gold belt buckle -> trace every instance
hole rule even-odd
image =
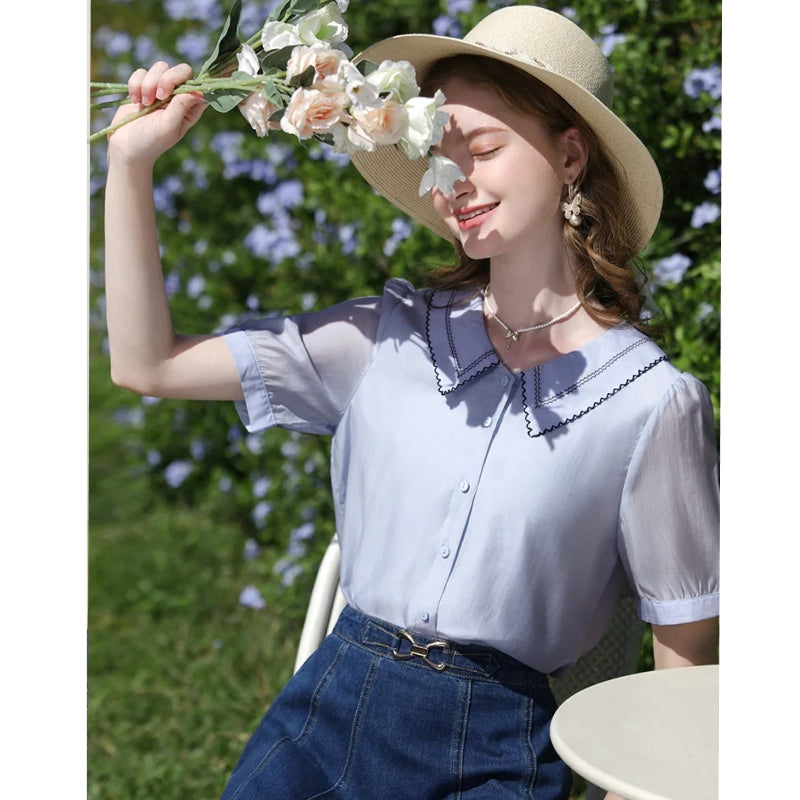
[[[437,664],[429,659],[429,652],[431,648],[436,648],[445,649],[449,647],[449,643],[444,641],[435,641],[425,645],[418,644],[407,630],[402,629],[398,631],[398,636],[407,640],[411,644],[410,653],[400,653],[396,648],[391,651],[392,656],[397,660],[406,660],[416,657],[420,657],[427,665],[440,672],[448,666],[444,663]]]

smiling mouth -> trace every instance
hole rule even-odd
[[[483,216],[493,211],[498,207],[499,203],[495,203],[480,208],[476,208],[464,213],[456,213],[455,215],[459,228],[463,229],[467,229],[480,224]]]
[[[485,214],[493,210],[497,207],[497,203],[470,211],[464,214],[457,214],[456,216],[459,222],[464,222]]]

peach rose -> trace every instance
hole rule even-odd
[[[295,135],[301,139],[308,139],[317,134],[330,133],[342,120],[347,99],[346,95],[342,93],[328,93],[313,89],[298,88],[294,93],[281,120],[281,127],[285,132]]]
[[[404,131],[406,122],[406,114],[404,106],[392,100],[386,100],[382,104],[375,106],[353,107],[352,112],[353,122],[348,133],[352,141],[356,142],[360,139],[371,145],[368,149],[373,149],[374,145],[385,145],[395,143],[399,141]]]
[[[277,106],[266,99],[262,93],[258,92],[253,92],[238,105],[240,111],[259,137],[266,137],[270,129],[276,129],[278,126],[274,123],[270,123],[269,120],[272,115],[277,110]]]
[[[346,55],[340,50],[333,49],[323,46],[296,46],[293,51],[286,67],[286,76],[289,81],[294,77],[302,74],[310,67],[315,67],[315,84],[331,77],[335,78],[338,73],[341,63],[346,59]]]

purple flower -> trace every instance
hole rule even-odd
[[[702,302],[698,308],[697,317],[696,317],[698,321],[702,321],[714,311],[714,306],[706,302]]]
[[[140,407],[134,407],[136,408],[119,409],[113,413],[112,417],[117,424],[140,428],[144,421],[144,410]]]
[[[206,443],[201,439],[193,439],[190,444],[190,451],[191,455],[194,460],[201,460],[205,456],[207,449]]]
[[[695,68],[689,72],[684,80],[683,88],[685,93],[691,98],[696,99],[704,92],[708,94],[712,99],[716,100],[720,99],[722,94],[721,81],[721,71],[719,66],[714,64],[705,69]]]
[[[192,471],[192,466],[188,461],[176,460],[170,463],[164,470],[164,478],[168,485],[173,488],[178,488],[186,479]]]
[[[253,482],[252,487],[253,496],[257,498],[262,497],[267,493],[271,485],[271,482],[269,478],[265,476],[261,476]]]
[[[215,25],[221,20],[221,14],[219,0],[165,0],[164,8],[170,19],[177,20],[187,19],[205,21]]]
[[[462,30],[460,22],[455,18],[445,15],[441,15],[433,20],[432,27],[435,35],[459,38]]]
[[[297,180],[288,180],[279,184],[275,191],[276,197],[283,208],[293,208],[301,204],[303,201],[304,194],[302,181]]]
[[[340,167],[346,167],[350,162],[350,156],[346,153],[339,153],[335,152],[332,146],[321,142],[319,146],[309,150],[309,156],[314,160],[324,160],[330,162]]]
[[[165,278],[164,282],[165,286],[165,290],[168,297],[172,297],[174,295],[180,290],[181,284],[179,276],[174,272],[170,272]]]
[[[599,31],[600,35],[600,40],[599,45],[604,55],[608,58],[617,45],[623,43],[626,39],[626,35],[617,33],[617,24],[607,24],[600,27]]]
[[[207,188],[209,184],[206,167],[195,159],[191,158],[186,158],[182,164],[182,170],[191,176],[194,186],[198,189],[203,189]]]
[[[303,571],[303,567],[290,559],[284,558],[275,563],[274,572],[281,576],[281,582],[284,587],[292,585],[294,581]]]
[[[206,285],[206,279],[200,275],[194,275],[187,281],[186,292],[189,297],[195,299],[203,293]]]
[[[189,32],[177,38],[175,45],[177,52],[189,61],[198,61],[204,59],[210,51],[211,45],[208,35],[204,33]]]
[[[312,309],[315,305],[317,301],[317,295],[312,292],[304,292],[301,297],[301,306],[304,311],[308,311]]]
[[[134,59],[137,64],[153,63],[157,60],[156,55],[157,49],[155,43],[148,37],[141,35],[136,38],[133,49]]]
[[[253,538],[248,538],[245,543],[244,547],[243,558],[247,561],[252,560],[258,557],[260,553],[260,548],[257,542]]]
[[[253,32],[259,29],[263,26],[264,22],[273,9],[278,6],[282,0],[263,0],[259,3],[255,3],[243,4],[240,22],[240,29],[244,32]]]
[[[691,265],[691,259],[681,253],[676,253],[659,261],[654,267],[653,272],[655,280],[661,285],[672,282],[676,283],[680,282],[685,272]]]
[[[281,453],[286,459],[295,458],[299,454],[300,446],[296,441],[286,441],[281,446]]]
[[[239,598],[239,602],[242,606],[253,609],[258,610],[265,608],[266,602],[258,589],[251,585],[247,585],[241,592]]]
[[[161,454],[158,450],[150,449],[146,455],[146,459],[149,466],[154,467],[161,463],[162,458]]]
[[[219,479],[218,486],[218,490],[221,492],[226,493],[230,491],[233,487],[233,483],[232,479],[228,476],[223,476]]]
[[[272,505],[268,502],[263,500],[255,505],[251,512],[251,518],[258,527],[263,527],[267,518],[272,510]]]
[[[161,183],[154,187],[154,203],[157,211],[168,216],[175,216],[177,213],[175,202],[175,198],[183,191],[183,184],[179,176],[175,175],[171,175],[164,179]]]
[[[702,130],[706,133],[716,130],[721,130],[721,118],[719,113],[719,109],[716,108],[711,118],[702,124]]]
[[[301,524],[301,525],[291,531],[290,536],[290,541],[304,541],[312,538],[315,532],[315,524],[310,521]]]
[[[447,0],[446,5],[448,15],[454,15],[458,13],[469,13],[474,8],[474,0]]]
[[[705,188],[714,195],[719,194],[721,189],[721,167],[709,171],[704,181]]]
[[[408,238],[414,230],[414,225],[410,220],[399,217],[393,220],[391,225],[392,231],[391,237],[384,242],[383,250],[384,254],[388,257],[394,253],[401,242]]]
[[[358,238],[355,225],[349,224],[344,224],[338,230],[338,234],[339,240],[342,246],[342,252],[346,255],[352,254],[356,249],[358,245]]]
[[[249,451],[255,455],[258,455],[262,453],[264,442],[263,437],[259,434],[251,433],[247,435],[245,442]]]
[[[694,209],[691,221],[691,227],[696,229],[712,223],[718,219],[720,215],[720,208],[717,204],[709,202],[703,202]]]
[[[273,230],[263,223],[258,223],[245,237],[244,244],[253,255],[269,260],[272,264],[277,264],[284,260],[298,255],[301,249],[293,232],[285,227],[278,231]]]

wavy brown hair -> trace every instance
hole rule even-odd
[[[430,96],[450,78],[457,77],[494,90],[512,110],[537,116],[550,134],[556,136],[571,127],[577,128],[587,145],[588,159],[579,181],[582,223],[577,229],[564,220],[563,233],[565,244],[574,258],[577,296],[588,312],[599,322],[612,325],[626,320],[641,330],[647,326],[641,317],[644,298],[637,280],[636,250],[621,219],[622,190],[612,158],[601,146],[595,133],[573,108],[554,91],[537,79],[513,66],[489,57],[461,55],[435,61],[425,75],[421,85],[422,93]],[[428,276],[428,283],[435,288],[481,288],[489,281],[489,261],[469,258],[458,241],[455,245],[456,263],[435,268]]]

